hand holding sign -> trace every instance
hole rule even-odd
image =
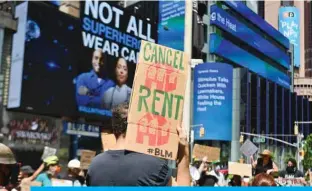
[[[43,160],[47,158],[47,157],[54,156],[56,154],[57,150],[58,149],[52,148],[46,146],[45,145],[43,154],[41,158]]]

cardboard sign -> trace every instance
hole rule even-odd
[[[52,179],[51,182],[52,182],[52,186],[57,187],[71,187],[73,186],[73,182],[69,180],[57,179]]]
[[[105,151],[110,149],[114,147],[116,143],[116,138],[114,134],[102,133],[101,132],[101,137],[103,149]]]
[[[135,75],[132,92],[129,111],[127,132],[126,137],[126,149],[159,157],[174,160],[177,158],[178,144],[179,138],[177,134],[177,126],[181,123],[184,103],[184,97],[189,66],[189,59],[183,52],[148,42],[142,40],[140,53]]]
[[[215,147],[211,147],[203,145],[195,144],[193,150],[193,157],[197,159],[202,159],[206,156],[208,158],[208,162],[218,161],[220,158],[220,148]]]
[[[277,178],[279,179],[275,179],[275,181],[278,185],[285,186],[304,186],[302,179],[303,178]]]
[[[56,154],[57,150],[58,149],[52,148],[46,146],[45,145],[43,154],[41,158],[43,160],[47,158],[47,157],[54,156]]]
[[[228,162],[229,174],[234,175],[239,175],[243,177],[244,176],[252,177],[252,165],[250,164],[245,164],[233,162]]]
[[[87,170],[88,169],[90,164],[91,164],[93,158],[95,157],[96,153],[95,151],[85,150],[81,150],[81,158],[80,160],[81,164],[81,168],[85,170]]]
[[[249,157],[256,153],[258,151],[258,147],[256,147],[248,138],[241,147],[240,150],[246,157]]]

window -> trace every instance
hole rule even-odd
[[[294,6],[294,1],[292,0],[282,0],[281,2],[281,6]]]

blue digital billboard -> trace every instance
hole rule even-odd
[[[289,69],[290,60],[288,55],[280,49],[249,28],[244,24],[238,20],[216,5],[211,6],[211,11],[210,24],[218,27],[231,34],[237,38],[243,41],[253,48],[269,57],[286,68]]]
[[[300,65],[300,14],[297,8],[295,7],[281,7],[279,10],[279,30],[283,35],[289,39],[290,43],[294,45],[294,66],[299,67]]]
[[[209,46],[210,50],[210,53],[215,54],[221,57],[229,60],[243,67],[247,68],[253,72],[258,74],[263,77],[272,81],[288,89],[290,88],[290,80],[289,76],[277,69],[273,66],[260,59],[237,46],[221,37],[216,34],[210,34],[210,42]]]
[[[244,18],[248,20],[264,32],[270,36],[277,41],[286,48],[288,49],[290,44],[289,45],[289,40],[284,36],[281,33],[268,23],[250,9],[243,3],[239,1],[227,0],[222,1],[228,6],[244,17]]]
[[[158,36],[158,44],[173,48],[179,50],[184,51],[184,30],[185,24],[184,26],[185,20],[185,2],[184,0],[172,1],[160,0],[159,3],[159,13]]]
[[[231,65],[223,63],[204,63],[196,66],[194,72],[194,99],[193,124],[200,125],[194,129],[194,140],[216,140],[231,141],[232,137],[232,96],[233,87],[232,83],[233,79],[233,68]]]

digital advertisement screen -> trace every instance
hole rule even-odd
[[[57,116],[80,116],[99,119],[104,116],[111,117],[111,108],[120,103],[129,102],[141,39],[153,42],[157,40],[156,25],[150,23],[145,19],[132,15],[122,8],[105,1],[88,1],[79,3],[81,14],[79,19],[63,13],[52,7],[40,2],[28,2],[28,9],[25,39],[17,40],[12,50],[25,45],[25,52],[18,52],[24,56],[23,61],[18,66],[23,72],[21,79],[22,89],[20,96],[20,104],[16,104],[11,108],[41,114]],[[9,88],[13,91],[15,86]],[[9,97],[15,95],[12,93]]]
[[[210,34],[210,42],[209,46],[210,50],[210,53],[215,54],[221,57],[229,60],[252,71],[253,72],[258,74],[263,77],[272,81],[288,89],[290,88],[290,77],[273,66],[242,49],[225,39],[216,34]]]
[[[234,10],[241,15],[250,22],[255,25],[265,33],[267,34],[277,41],[286,48],[288,49],[290,45],[289,42],[290,41],[277,30],[267,22],[261,18],[258,14],[254,13],[250,8],[246,6],[243,2],[240,1],[226,0],[221,1],[224,3],[232,9]]]
[[[282,7],[280,8],[279,9],[279,30],[283,35],[289,39],[290,43],[294,45],[294,66],[296,67],[300,67],[300,14],[298,8],[294,7]]]
[[[233,89],[233,68],[231,65],[223,63],[204,63],[196,66],[194,72],[194,99],[193,124],[195,124],[194,131],[194,140],[215,140],[232,141],[232,111]]]
[[[158,44],[173,48],[179,50],[184,51],[184,39],[185,17],[185,2],[184,0],[172,1],[160,0],[159,3],[159,13],[158,36]]]
[[[263,37],[238,20],[225,11],[221,8],[216,5],[211,6],[211,10],[210,25],[214,25],[231,34],[235,37],[241,40],[258,51],[269,57],[273,60],[278,63],[285,68],[289,69],[290,61],[289,56],[279,48],[271,43]]]

